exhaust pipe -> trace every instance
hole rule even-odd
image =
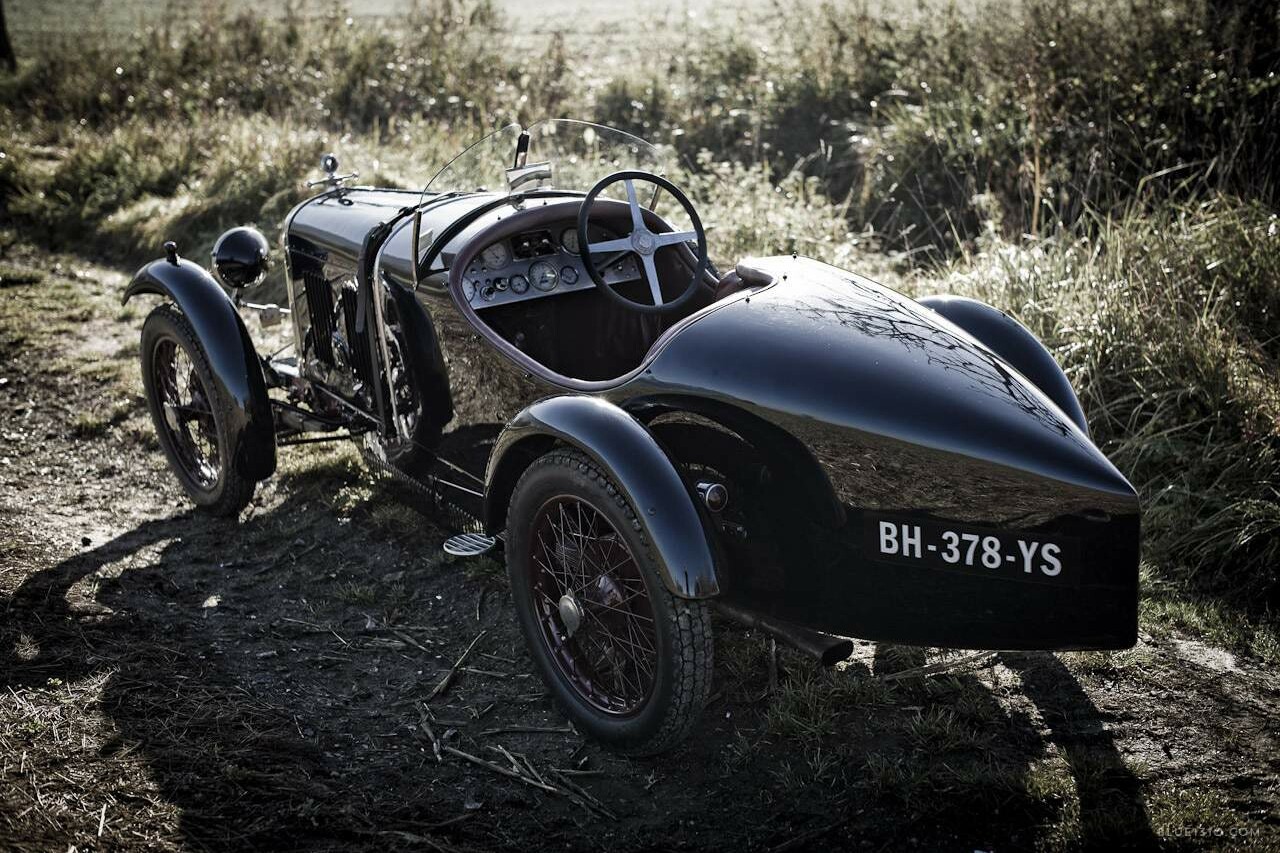
[[[829,667],[850,657],[853,651],[853,642],[846,638],[838,637],[792,624],[771,619],[727,604],[717,603],[715,608],[724,615],[748,627],[757,628],[818,660],[824,666]]]

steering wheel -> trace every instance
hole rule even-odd
[[[627,170],[609,175],[597,183],[583,199],[577,221],[579,255],[592,280],[605,295],[622,306],[641,313],[666,314],[676,312],[695,295],[709,265],[705,231],[691,202],[676,186],[663,177],[645,171]],[[592,244],[588,242],[588,227],[592,207],[601,191],[621,180],[625,186],[633,229],[628,236]],[[646,225],[643,209],[637,200],[635,181],[651,183],[671,194],[690,218],[694,231],[655,233]],[[639,257],[652,299],[652,304],[627,298],[606,281],[590,256],[603,253],[634,253]],[[675,299],[665,303],[654,259],[658,249],[690,242],[697,242],[697,263],[689,282]]]

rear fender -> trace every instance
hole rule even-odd
[[[484,516],[487,529],[494,531],[504,528],[507,509],[518,479],[532,458],[559,442],[575,447],[603,466],[624,493],[656,551],[664,584],[674,595],[689,599],[711,598],[721,592],[712,542],[689,492],[675,468],[649,431],[631,415],[609,402],[589,396],[564,396],[544,399],[521,411],[501,433],[491,455],[487,472]]]
[[[272,476],[276,467],[276,448],[272,415],[260,361],[246,328],[232,301],[208,273],[196,263],[175,257],[153,261],[140,269],[126,288],[122,304],[139,294],[156,294],[173,301],[186,317],[205,351],[215,382],[232,401],[229,456],[245,476],[258,480]]]
[[[664,414],[692,414],[710,421],[740,437],[757,453],[789,500],[816,522],[829,527],[840,527],[846,522],[844,509],[831,483],[812,453],[800,440],[765,420],[738,407],[691,395],[657,395],[627,402],[627,410],[646,425]],[[675,457],[682,458],[682,452],[669,447]],[[696,458],[699,453],[692,453],[688,458]]]
[[[957,296],[941,295],[922,298],[917,302],[931,309],[975,338],[1033,383],[1047,396],[1088,436],[1089,428],[1080,403],[1060,366],[1039,340],[1026,328],[1006,313],[978,300]]]

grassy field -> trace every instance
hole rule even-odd
[[[1275,733],[1280,576],[1280,27],[1273,4],[1143,0],[948,4],[764,3],[712,16],[709,4],[590,5],[551,0],[531,28],[515,3],[422,4],[387,19],[388,6],[302,7],[224,5],[162,16],[152,4],[6,2],[22,67],[0,81],[0,397],[16,419],[5,423],[2,584],[9,693],[0,705],[2,845],[41,849],[94,842],[99,817],[76,798],[89,784],[113,790],[102,826],[114,846],[213,846],[518,847],[548,825],[557,846],[640,849],[657,837],[674,847],[784,849],[792,836],[837,850],[860,843],[935,849],[1272,846],[1280,844]],[[567,736],[516,742],[541,768],[589,755],[604,800],[623,820],[589,822],[449,764],[423,763],[414,684],[432,677],[399,631],[449,662],[483,626],[503,677],[470,676],[441,713],[471,748],[484,749],[480,711],[496,705],[503,725],[559,725],[545,698],[531,700],[496,565],[451,582],[434,559],[442,533],[360,475],[350,454],[296,454],[234,532],[183,513],[152,449],[132,365],[139,314],[113,307],[120,275],[170,237],[199,257],[226,226],[254,222],[272,235],[327,149],[374,182],[417,187],[463,142],[508,121],[570,115],[628,128],[668,147],[675,177],[699,204],[717,261],[796,250],[883,279],[908,292],[970,294],[1010,311],[1044,340],[1070,375],[1098,443],[1140,490],[1144,507],[1142,642],[1117,655],[998,656],[932,678],[891,675],[954,654],[865,646],[842,672],[818,676],[788,657],[772,690],[760,640],[731,632],[721,645],[716,704],[695,744],[665,765],[617,762]],[[193,661],[204,676],[197,690],[185,680]],[[438,826],[459,813],[491,817]],[[353,685],[340,694],[325,666]],[[293,544],[316,557],[284,559]],[[281,656],[303,667],[294,683]]]
[[[166,0],[67,0],[53,7],[39,0],[11,0],[7,6],[12,28],[20,34],[38,32],[83,32],[89,19],[104,29],[125,31],[154,24],[159,16],[189,15],[215,6],[232,14],[247,11],[270,17],[282,17],[291,6],[310,16],[340,5],[322,0],[269,0],[265,3],[242,0],[180,4]],[[531,11],[528,5],[514,0],[496,0],[495,6],[511,19],[534,24],[535,31],[555,28],[572,29],[585,23],[590,26],[633,24],[649,25],[682,17],[707,17],[713,15],[719,5],[708,0],[661,0],[643,5],[620,3],[597,3],[584,0],[549,0]],[[420,0],[364,0],[339,6],[346,15],[361,19],[394,19],[426,4]],[[742,7],[747,12],[767,10],[774,7],[770,0],[753,0]]]
[[[52,7],[40,0],[11,0],[6,7],[11,17],[10,26],[20,33],[39,32],[83,32],[88,19],[105,29],[130,30],[139,26],[154,25],[158,16],[199,13],[215,6],[232,14],[247,11],[270,17],[282,17],[292,7],[307,15],[319,14],[336,7],[351,17],[363,19],[394,19],[427,4],[421,0],[365,0],[340,5],[324,0],[269,0],[265,3],[248,0],[225,0],[221,2],[177,3],[170,0],[67,0]],[[586,0],[549,0],[532,10],[527,4],[511,0],[496,0],[495,6],[511,20],[534,24],[537,30],[557,26],[566,29],[587,25],[651,24],[681,17],[709,17],[721,6],[708,0],[660,0],[642,5],[622,3],[599,3]],[[747,12],[770,10],[775,7],[771,0],[751,0],[739,8]]]
[[[780,8],[775,0],[748,0],[729,9],[710,0],[663,0],[643,4],[573,0],[548,0],[533,7],[519,0],[494,0],[493,6],[512,26],[494,32],[494,37],[511,51],[537,51],[554,37],[564,38],[574,51],[592,54],[590,64],[599,70],[635,65],[654,40],[700,44],[702,29],[721,26],[746,27],[747,31],[764,33]],[[162,21],[212,15],[219,17],[249,12],[277,20],[291,13],[309,17],[340,11],[343,22],[348,17],[366,24],[394,25],[430,4],[422,0],[365,0],[348,4],[323,0],[205,0],[199,3],[178,3],[167,0],[69,0],[51,5],[41,0],[12,0],[6,5],[10,26],[18,38],[40,41],[78,35],[87,27],[99,33],[126,33],[160,25]],[[519,65],[518,55],[510,59]]]

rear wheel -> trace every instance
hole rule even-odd
[[[143,324],[141,344],[141,367],[146,398],[160,444],[176,477],[193,502],[201,509],[217,516],[237,516],[251,499],[256,483],[240,474],[230,456],[229,424],[234,401],[215,383],[205,351],[182,313],[170,305],[162,305],[152,311]]]
[[[607,475],[586,456],[576,451],[556,450],[535,461],[518,482],[508,515],[507,565],[519,620],[532,656],[553,695],[580,730],[620,752],[651,755],[674,746],[690,732],[710,690],[713,654],[709,609],[705,603],[677,598],[661,582],[653,549],[628,502]]]

